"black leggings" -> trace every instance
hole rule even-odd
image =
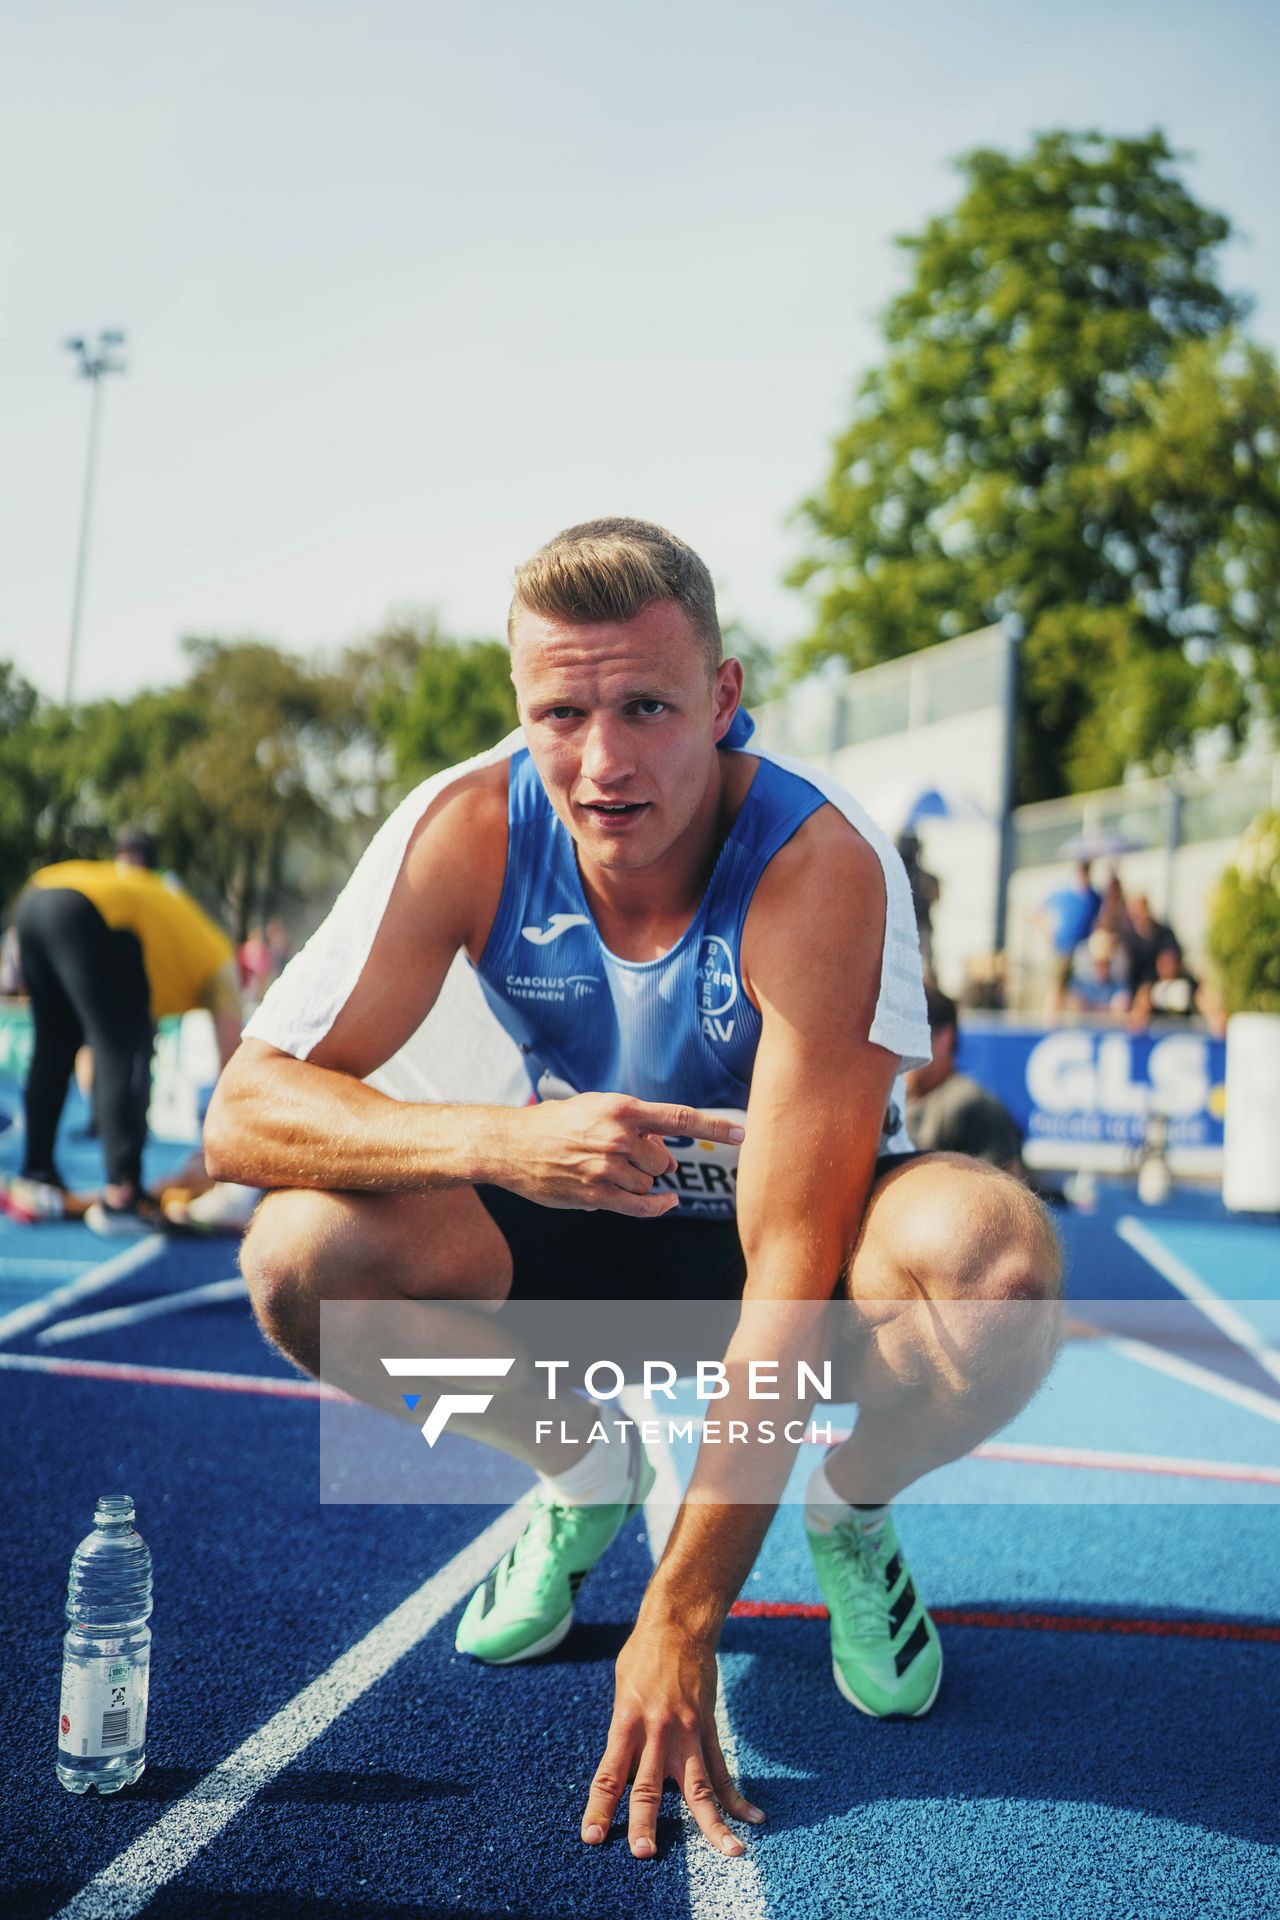
[[[25,1091],[26,1141],[24,1172],[34,1177],[57,1179],[53,1147],[78,1048],[88,1042],[94,1055],[94,1109],[110,1185],[140,1184],[154,1034],[148,982],[137,935],[109,927],[87,897],[71,889],[31,889],[21,898],[16,916],[22,971],[30,997],[35,1029],[34,1051]]]

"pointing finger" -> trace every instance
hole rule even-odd
[[[632,1101],[627,1104],[627,1117],[647,1132],[670,1136],[683,1136],[714,1141],[724,1144],[740,1144],[745,1137],[745,1129],[739,1120],[725,1115],[715,1115],[685,1106]]]

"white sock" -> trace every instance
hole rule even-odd
[[[872,1508],[856,1507],[845,1501],[836,1493],[829,1480],[824,1463],[820,1463],[811,1476],[806,1489],[805,1524],[809,1531],[821,1534],[830,1532],[836,1524],[846,1524],[855,1516],[860,1520],[864,1534],[878,1532],[888,1513],[888,1506]]]
[[[584,1454],[566,1470],[555,1475],[540,1473],[541,1484],[557,1502],[568,1505],[611,1504],[622,1500],[627,1490],[631,1457],[628,1432],[619,1433],[612,1416],[589,1401],[584,1403],[593,1421],[602,1420],[608,1438],[597,1437],[589,1443]]]

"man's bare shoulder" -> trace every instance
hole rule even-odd
[[[434,796],[424,810],[413,831],[406,856],[406,870],[410,878],[435,877],[441,862],[451,866],[477,861],[486,868],[494,859],[504,864],[507,838],[509,759],[461,775]]]
[[[773,998],[784,983],[794,987],[797,971],[811,979],[817,992],[843,981],[847,986],[858,971],[878,974],[886,916],[886,885],[878,853],[836,807],[826,803],[814,812],[770,861],[758,883],[744,927],[742,955],[744,984],[758,1006]]]
[[[868,907],[875,904],[883,916],[886,889],[880,859],[874,848],[836,807],[827,802],[810,815],[770,861],[758,883],[751,912],[761,909],[759,920],[792,919],[812,906],[821,904],[826,912],[863,919]]]
[[[484,947],[501,896],[507,854],[507,796],[509,760],[461,774],[432,797],[412,829],[383,924],[396,937],[446,941],[454,951],[464,945],[474,958]]]

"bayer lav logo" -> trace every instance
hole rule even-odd
[[[728,1042],[734,1033],[735,1020],[723,1018],[735,1004],[738,994],[738,984],[732,951],[721,936],[707,935],[701,940],[696,971],[699,1015],[702,1033],[706,1038]]]

